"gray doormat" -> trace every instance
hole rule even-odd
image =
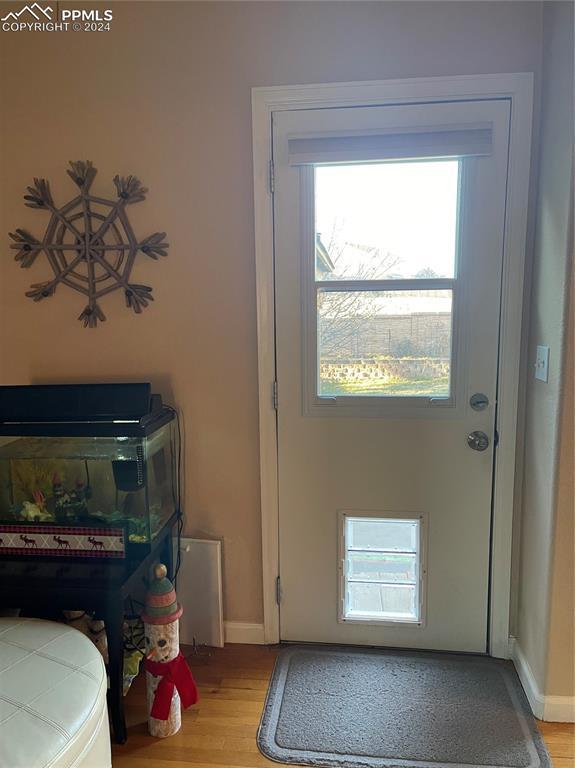
[[[367,650],[313,646],[293,646],[280,650],[270,685],[258,734],[258,746],[263,754],[276,762],[343,768],[441,768],[445,766],[495,768],[550,768],[551,762],[514,669],[510,663],[479,656]]]

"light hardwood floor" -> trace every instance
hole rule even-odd
[[[277,649],[260,646],[229,645],[222,649],[209,650],[209,654],[191,655],[189,659],[200,691],[200,703],[183,714],[181,732],[165,740],[152,739],[147,732],[144,676],[140,675],[134,683],[126,699],[126,705],[129,734],[127,743],[113,747],[113,768],[216,768],[220,766],[251,768],[276,765],[261,755],[256,745],[255,737]],[[575,728],[571,725],[541,723],[540,727],[556,768],[575,768]]]

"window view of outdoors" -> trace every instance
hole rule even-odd
[[[395,395],[448,397],[450,390],[451,306],[451,291],[326,291],[319,289],[318,294],[318,348],[320,395]]]
[[[433,280],[455,278],[458,181],[459,161],[424,161],[332,166],[319,166],[315,168],[316,269],[318,328],[318,395],[323,396],[419,396],[448,397],[450,393],[452,310],[452,293],[444,284],[434,288]],[[383,290],[366,290],[365,282],[377,280],[409,280],[411,285]],[[337,290],[339,281],[347,282],[344,290]],[[420,289],[417,284],[423,278],[427,282]]]

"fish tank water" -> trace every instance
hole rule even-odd
[[[95,421],[49,422],[41,427],[23,423],[22,432],[47,432],[52,434],[20,434],[0,435],[0,537],[7,538],[4,532],[16,531],[24,546],[35,538],[25,532],[32,529],[37,534],[46,531],[55,549],[70,548],[69,532],[85,530],[92,534],[92,549],[106,549],[98,532],[111,529],[123,531],[123,547],[133,552],[135,547],[146,552],[157,535],[176,513],[177,503],[173,412],[144,428],[134,419],[111,419]],[[36,537],[30,547],[41,555],[42,537]],[[15,424],[7,431],[18,432]],[[127,415],[121,411],[112,415]],[[73,434],[53,434],[66,431]]]

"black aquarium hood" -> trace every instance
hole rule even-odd
[[[110,384],[31,385],[13,386],[0,386],[0,436],[116,437],[146,437],[174,418],[173,408],[163,405],[161,395],[152,394],[150,383],[116,383]]]

